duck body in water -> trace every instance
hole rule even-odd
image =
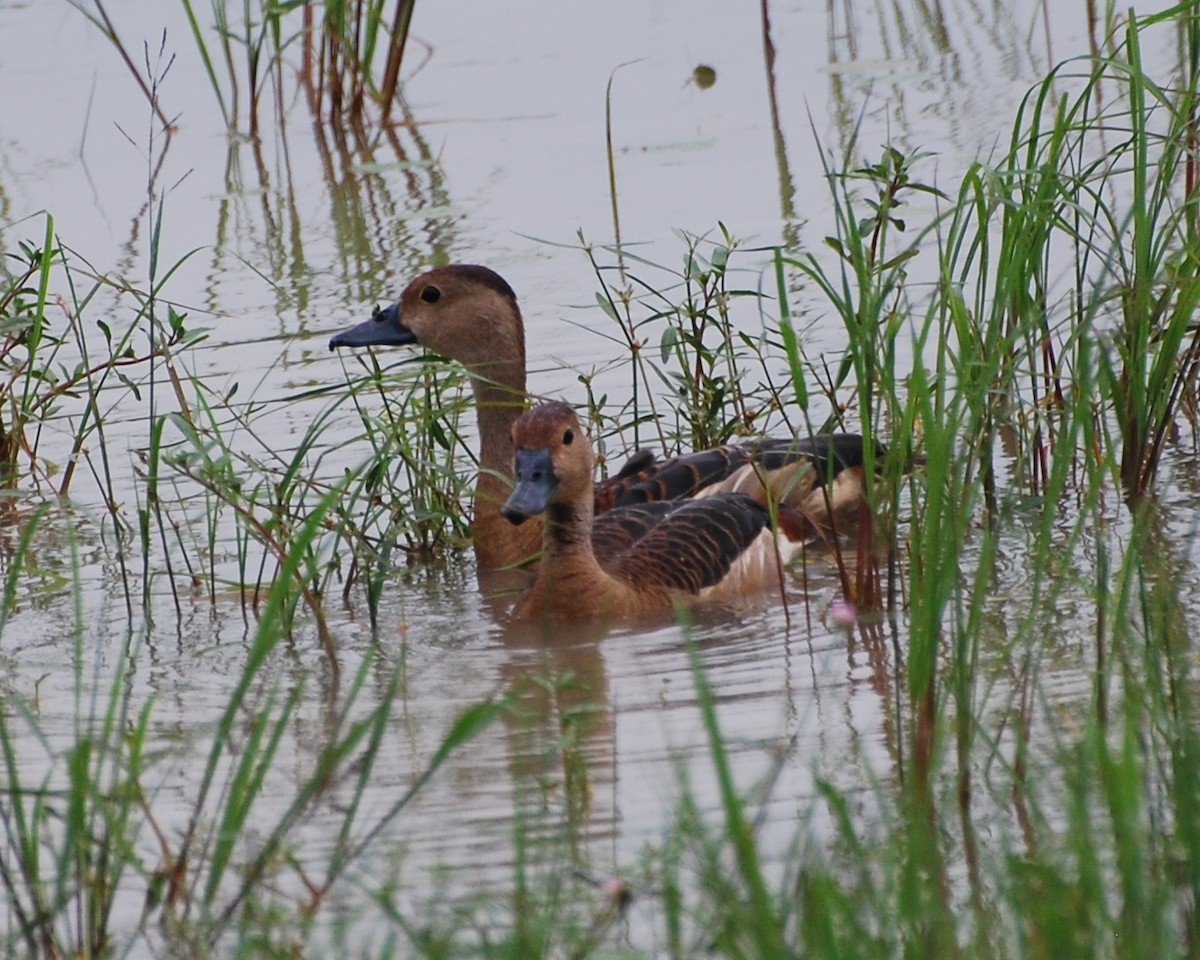
[[[535,516],[544,516],[542,557],[536,576],[513,610],[516,619],[586,620],[621,618],[669,610],[676,604],[733,598],[779,584],[781,568],[799,551],[807,530],[803,518],[789,508],[780,507],[773,530],[768,508],[747,494],[727,491],[700,498],[620,506],[596,518],[591,485],[594,452],[571,407],[556,402],[541,404],[519,418],[513,428],[515,486],[500,513],[518,527]]]

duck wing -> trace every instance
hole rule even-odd
[[[769,521],[767,509],[751,497],[736,493],[710,495],[703,499],[641,505],[612,511],[618,518],[605,523],[622,529],[629,537],[628,547],[600,562],[611,575],[638,588],[664,588],[694,593],[720,582],[743,553],[757,540]]]
[[[694,495],[696,491],[728,476],[731,471],[747,461],[737,458],[735,447],[725,446],[678,456],[663,460],[655,460],[649,451],[637,450],[617,474],[595,486],[595,511],[598,516],[614,508],[643,503],[683,499]]]
[[[621,468],[612,479],[612,482],[623,481],[647,472],[655,468],[659,462],[653,451],[645,448],[638,448],[631,453]],[[606,487],[609,481],[605,481],[595,485],[599,487]]]
[[[773,500],[799,506],[810,494],[846,470],[861,467],[865,457],[862,437],[855,434],[820,434],[803,438],[756,438],[656,461],[644,449],[634,453],[616,476],[596,485],[595,506],[597,516],[618,506],[742,491],[765,503],[768,489]]]
[[[669,515],[677,510],[686,501],[666,500],[632,504],[608,511],[595,518],[592,529],[592,544],[594,553],[599,564],[607,570],[638,541],[644,537]]]
[[[738,445],[737,454],[742,460],[733,463],[725,476],[692,494],[700,497],[719,492],[743,492],[764,503],[770,501],[795,507],[810,507],[817,499],[824,500],[823,488],[834,488],[847,477],[860,478],[864,457],[864,446],[861,436],[850,434],[823,434],[807,438],[789,439],[770,438]],[[877,455],[881,458],[884,452],[879,447]],[[861,483],[853,485],[861,492]]]

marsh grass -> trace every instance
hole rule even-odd
[[[75,729],[64,746],[62,733],[44,731],[37,712],[14,698],[0,714],[0,759],[6,776],[0,803],[6,854],[0,861],[6,951],[21,949],[29,956],[118,955],[137,945],[154,952],[220,955],[242,940],[280,948],[303,941],[303,928],[350,869],[376,848],[375,842],[454,753],[507,707],[502,698],[466,709],[452,725],[410,787],[381,812],[365,807],[362,800],[396,707],[395,696],[363,696],[377,668],[368,656],[340,694],[291,685],[276,669],[286,609],[299,601],[291,568],[276,579],[227,702],[196,748],[195,792],[188,790],[185,825],[167,829],[154,810],[167,799],[162,788],[192,762],[189,751],[163,752],[153,736],[153,700],[140,701],[127,681],[145,647],[145,637],[127,633],[120,641],[115,672],[89,668],[89,646],[102,641],[77,604],[73,654]],[[314,692],[330,699],[321,741],[304,759],[299,777],[295,756],[287,759],[286,803],[273,796],[299,705]],[[326,825],[321,857],[297,856],[294,847],[320,823],[328,823],[331,803],[338,811],[332,833]],[[4,613],[12,610],[13,582],[39,529],[34,521],[12,562]],[[301,537],[315,538],[338,490],[309,518]],[[394,693],[400,675],[397,667],[385,681]],[[292,564],[303,563],[304,550],[297,549]]]
[[[381,670],[369,654],[347,678],[324,613],[331,582],[370,580],[372,606],[398,551],[429,557],[463,532],[460,464],[453,458],[461,382],[415,364],[386,377],[377,368],[370,387],[386,392],[385,415],[365,417],[377,454],[358,469],[324,470],[330,426],[354,391],[334,398],[288,451],[281,451],[259,432],[276,405],[216,390],[186,367],[187,352],[204,338],[161,293],[179,265],[160,262],[163,198],[154,187],[158,166],[153,142],[149,154],[150,279],[147,289],[95,273],[60,246],[48,215],[41,247],[31,242],[6,259],[0,294],[0,396],[6,517],[19,536],[5,539],[2,626],[6,628],[37,587],[37,557],[69,546],[71,574],[56,589],[69,593],[69,709],[56,701],[44,726],[35,683],[29,695],[19,672],[0,700],[2,936],[4,951],[42,957],[119,955],[136,948],[219,956],[233,941],[294,946],[349,870],[381,850],[374,842],[453,753],[504,709],[503,697],[467,709],[432,753],[425,771],[382,813],[362,803],[398,700],[389,693],[375,700]],[[230,586],[247,616],[247,641],[226,700],[196,728],[200,743],[167,750],[156,727],[154,702],[133,682],[160,627],[157,587],[166,581],[180,622],[201,596],[215,609],[230,606]],[[96,622],[73,525],[97,526],[118,571],[126,624]],[[300,707],[315,691],[327,705],[318,743],[298,780],[289,747]],[[299,684],[280,671],[281,640],[299,636],[324,655],[324,667]],[[295,847],[334,803],[339,812],[320,859],[296,856]],[[186,824],[164,785],[185,774],[189,784]],[[116,421],[145,423],[141,445],[130,451]],[[271,786],[286,768],[288,803],[278,804]],[[137,516],[132,521],[123,482],[131,466]],[[404,669],[401,663],[382,678],[394,693]],[[414,429],[413,410],[436,410]]]
[[[9,268],[0,278],[0,361],[7,380],[0,398],[4,412],[0,433],[0,479],[8,490],[29,477],[62,496],[70,496],[82,449],[91,439],[103,436],[104,393],[114,381],[122,391],[138,392],[136,378],[175,351],[196,345],[204,336],[188,330],[181,315],[171,311],[167,324],[160,325],[158,342],[147,347],[138,340],[153,322],[141,309],[123,331],[114,331],[103,318],[85,326],[83,315],[94,297],[113,283],[69,262],[71,256],[57,245],[53,217],[46,215],[41,247],[29,242],[8,257]],[[70,453],[47,452],[40,444],[47,424],[59,418],[68,402],[83,397],[80,414],[69,418]],[[67,294],[50,295],[49,291],[55,272],[60,270]]]
[[[234,4],[226,0],[211,0],[206,6],[192,0],[181,0],[194,45],[226,126],[238,130],[244,121],[249,136],[256,139],[264,123],[260,108],[268,100],[274,105],[274,118],[283,122],[293,74],[298,78],[313,117],[338,127],[362,131],[378,122],[386,124],[401,97],[400,73],[416,0],[326,0],[320,4],[299,0]],[[173,124],[142,74],[142,58],[130,50],[124,35],[136,30],[113,19],[104,0],[69,0],[115,48],[152,107],[167,136]]]
[[[427,770],[383,814],[361,806],[396,700],[362,696],[378,672],[370,656],[345,680],[324,616],[324,595],[340,553],[373,548],[361,563],[378,580],[396,543],[427,550],[451,511],[412,516],[396,509],[389,488],[407,478],[379,469],[379,463],[435,464],[433,433],[396,429],[396,440],[383,440],[384,422],[373,420],[381,460],[320,482],[324,433],[343,401],[331,403],[290,452],[255,458],[248,449],[273,450],[257,433],[264,405],[215,392],[179,360],[204,337],[189,328],[184,315],[161,301],[160,291],[178,265],[152,269],[148,292],[92,273],[58,245],[51,217],[46,218],[43,247],[28,244],[8,260],[0,304],[6,504],[5,573],[0,627],[10,639],[13,616],[37,593],[42,554],[69,551],[67,578],[52,588],[67,594],[73,617],[65,637],[71,705],[53,704],[53,722],[45,726],[37,697],[6,681],[0,714],[3,949],[40,957],[120,955],[136,944],[168,943],[197,955],[221,953],[231,937],[294,943],[296,918],[310,916],[451,754],[497,715],[502,699],[466,710],[431,756]],[[207,734],[186,825],[160,823],[161,788],[189,764],[188,749],[165,751],[155,728],[155,704],[132,683],[155,629],[152,581],[166,576],[180,617],[199,585],[214,606],[229,603],[222,587],[233,583],[255,618],[236,680]],[[290,802],[277,806],[267,785],[277,778],[300,704],[314,690],[277,672],[281,639],[295,634],[297,621],[327,657],[319,692],[330,703],[321,742],[300,779],[286,784]],[[116,564],[127,623],[107,626],[92,619],[74,525],[81,519],[102,529]],[[145,414],[145,448],[134,455],[138,519],[132,524],[119,492],[123,469],[106,427],[133,407]],[[291,848],[337,792],[341,812],[324,860],[297,859]],[[416,376],[392,378],[449,418],[455,404],[434,403],[428,393],[453,392],[455,381],[414,367]],[[120,330],[110,307],[97,322],[85,318],[104,293],[130,305]],[[455,472],[439,495],[458,501]],[[365,502],[361,527],[346,519]],[[86,505],[74,517],[67,499]],[[239,574],[225,572],[230,555]],[[395,687],[403,667],[385,681]]]
[[[278,415],[278,406],[216,394],[197,377],[188,380],[192,393],[180,411],[167,415],[155,431],[149,470],[171,485],[172,495],[155,494],[151,510],[178,613],[182,608],[180,584],[199,586],[215,609],[232,590],[255,616],[281,615],[289,632],[295,609],[269,612],[264,605],[273,585],[290,568],[305,609],[304,622],[314,624],[331,667],[337,670],[337,647],[326,623],[325,608],[331,596],[365,596],[373,617],[384,585],[398,564],[440,564],[466,545],[470,470],[460,457],[466,446],[457,433],[465,397],[460,373],[410,361],[387,373],[374,364],[367,379],[283,401],[312,403],[324,396],[331,397],[307,422],[295,444],[283,450],[263,435]],[[295,567],[300,535],[321,503],[328,506],[318,535],[304,540],[303,563]],[[333,477],[326,461],[343,456],[348,445],[371,453]],[[354,405],[362,431],[331,445],[329,433],[346,428],[346,405]],[[162,428],[169,424],[170,441]]]
[[[633,427],[633,446],[641,443],[640,426],[649,425],[664,450],[675,451],[711,448],[735,438],[765,433],[780,421],[779,391],[773,380],[765,331],[751,334],[735,321],[739,300],[759,301],[756,269],[731,272],[730,263],[740,244],[724,225],[718,225],[715,237],[677,233],[684,249],[679,267],[657,264],[626,248],[615,263],[601,263],[600,251],[580,239],[601,287],[595,298],[600,308],[619,328],[615,338],[626,349],[630,381],[629,402],[614,413],[595,405],[593,412],[601,431]]]
[[[333,124],[347,121],[360,126],[366,118],[365,108],[368,100],[374,102],[384,123],[388,121],[400,87],[400,72],[416,0],[397,0],[391,4],[383,0],[327,0],[322,7],[319,25],[311,4],[304,4],[304,31],[301,41],[305,43],[302,78],[314,115],[322,115]]]
[[[1140,72],[1140,32],[1152,23],[1132,20],[1116,58],[1063,66],[1028,98],[1006,158],[970,169],[949,212],[919,228],[896,213],[914,191],[944,200],[940,190],[911,180],[911,160],[888,150],[880,164],[831,176],[840,232],[827,243],[837,257],[834,270],[814,255],[780,261],[816,284],[847,329],[847,358],[828,388],[850,383],[864,432],[919,438],[925,461],[901,500],[880,484],[876,519],[906,537],[902,744],[893,773],[898,789],[881,797],[886,841],[868,854],[868,838],[842,819],[847,867],[803,867],[795,889],[778,892],[776,922],[786,922],[789,904],[802,904],[791,947],[848,956],[890,956],[918,948],[924,955],[1193,956],[1195,887],[1191,869],[1179,876],[1169,852],[1194,850],[1192,669],[1176,653],[1189,629],[1174,576],[1182,544],[1163,562],[1162,518],[1146,498],[1166,436],[1195,425],[1178,419],[1192,361],[1187,335],[1193,300],[1193,198],[1178,157],[1190,136],[1195,77],[1169,93]],[[1055,607],[1082,583],[1090,594],[1090,631],[1072,640],[1090,665],[1093,692],[1065,729],[1054,720],[1046,696],[1048,646],[1064,627]],[[1011,538],[1025,519],[1022,602],[1009,611],[999,647],[988,624],[992,599],[1015,586],[993,565],[1002,538]],[[932,240],[939,258],[932,282],[910,283]],[[1013,482],[1002,488],[994,460],[999,445],[1018,469]],[[901,331],[912,333],[912,363],[898,362],[895,342]],[[847,799],[830,790],[826,798],[844,818]],[[884,927],[863,913],[864,902],[892,921]],[[1085,546],[1098,552],[1093,563],[1073,560]],[[1128,512],[1115,517],[1112,504],[1123,492]],[[996,662],[1004,665],[1005,681],[987,678]],[[1040,757],[1032,742],[1054,744]],[[822,370],[796,350],[808,371]]]
[[[256,138],[262,125],[260,109],[265,99],[273,100],[276,116],[282,119],[293,72],[298,78],[313,116],[334,125],[360,129],[378,120],[386,124],[399,97],[401,69],[415,2],[411,0],[330,0],[317,4],[296,0],[274,3],[232,4],[224,0],[210,0],[206,7],[191,0],[182,0],[194,44],[226,125],[235,130],[245,121],[249,135]],[[89,5],[73,0],[74,5],[99,27],[116,48],[140,83],[142,78],[103,2],[96,0]],[[170,125],[159,111],[164,126]]]
[[[716,825],[688,812],[665,860],[663,921],[674,957],[709,948],[722,956],[1196,956],[1197,832],[1195,673],[1189,638],[1195,621],[1179,571],[1195,561],[1186,542],[1171,542],[1154,488],[1163,455],[1177,436],[1194,436],[1195,304],[1194,71],[1186,68],[1173,88],[1152,81],[1141,62],[1141,33],[1176,15],[1184,49],[1195,50],[1195,21],[1180,8],[1165,16],[1128,21],[1110,56],[1064,64],[1026,98],[1007,154],[969,169],[955,190],[920,181],[921,158],[886,148],[876,164],[830,164],[837,232],[826,241],[826,255],[779,253],[774,286],[782,306],[797,275],[844,325],[847,346],[839,364],[809,355],[790,310],[783,306],[777,334],[790,372],[791,402],[806,424],[819,398],[829,416],[890,444],[871,489],[877,533],[904,553],[889,556],[881,586],[890,618],[858,628],[896,650],[897,749],[872,798],[880,813],[872,826],[860,821],[853,800],[826,782],[819,805],[836,825],[834,840],[799,838],[783,883],[758,861],[744,795],[729,783],[715,707],[704,714],[723,806]],[[620,324],[641,384],[657,376],[643,356],[672,313],[650,307],[643,322],[630,314],[632,285],[602,294],[606,314]],[[1084,660],[1091,687],[1063,719],[1053,694],[1053,649],[1060,645]],[[1015,546],[1021,559],[1018,575],[997,568],[997,555]],[[1061,603],[1083,606],[1082,618],[1062,618]],[[924,464],[908,470],[918,447]]]

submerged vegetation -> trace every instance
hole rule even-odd
[[[846,643],[866,649],[890,704],[888,768],[867,770],[869,788],[820,774],[786,849],[767,848],[757,813],[771,799],[786,749],[751,789],[734,779],[720,705],[698,649],[690,654],[717,802],[708,808],[682,765],[674,821],[663,840],[608,880],[591,876],[570,835],[590,801],[589,772],[577,749],[591,718],[570,674],[514,680],[490,700],[458,709],[415,777],[378,809],[368,802],[380,756],[404,710],[405,658],[382,640],[354,663],[340,649],[330,610],[365,608],[377,630],[385,589],[414,570],[454,577],[473,465],[459,426],[466,398],[460,371],[430,356],[355,357],[345,382],[297,392],[282,402],[215,388],[191,363],[204,331],[165,297],[174,269],[157,265],[162,210],[153,203],[150,288],[94,273],[62,244],[48,215],[36,240],[9,252],[0,275],[0,494],[4,495],[0,656],[10,658],[24,611],[48,593],[68,596],[71,618],[55,641],[71,667],[46,685],[71,704],[72,731],[46,729],[42,693],[0,678],[0,898],[5,952],[29,956],[318,955],[557,957],[1167,958],[1200,956],[1200,735],[1191,542],[1200,523],[1167,515],[1171,478],[1194,469],[1200,352],[1196,138],[1200,27],[1191,4],[1129,22],[1106,55],[1063,63],[1024,100],[1008,148],[949,183],[930,183],[925,159],[887,146],[873,163],[828,162],[835,214],[822,250],[745,249],[724,226],[705,237],[684,235],[679,267],[579,241],[599,280],[595,327],[625,352],[609,369],[581,372],[582,394],[601,451],[700,446],[766,430],[856,429],[887,444],[869,471],[872,532],[840,566]],[[517,729],[552,698],[567,703],[551,752],[562,779],[518,811],[510,891],[420,903],[373,853],[430,783],[490,723]],[[369,95],[391,103],[412,4],[397,4],[385,44],[381,4],[328,5],[319,41],[310,4],[266,5],[258,34],[220,34],[232,84],[234,49],[248,56],[250,114],[263,81],[258,58],[284,50],[283,15],[303,14],[308,90],[341,116]],[[157,728],[155,696],[137,683],[166,611],[245,616],[245,643],[223,710],[184,732]],[[1144,33],[1176,29],[1184,68],[1168,81],[1143,63]],[[310,754],[292,757],[284,746],[305,697],[322,703]],[[96,624],[84,610],[96,587],[84,549],[103,556],[105,594],[120,614]],[[568,836],[551,843],[529,820],[562,792]],[[299,400],[319,411],[280,448],[277,420]],[[841,321],[837,350],[809,335],[808,323]],[[226,118],[235,125],[236,84],[227,96],[205,57]],[[1066,661],[1087,689],[1059,689]]]

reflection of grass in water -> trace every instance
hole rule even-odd
[[[1200,762],[1186,546],[1166,538],[1153,487],[1168,439],[1194,428],[1196,253],[1191,72],[1179,91],[1153,86],[1141,72],[1136,22],[1118,59],[1063,67],[1024,104],[1008,154],[938,193],[918,179],[919,159],[888,150],[876,165],[830,169],[837,219],[825,256],[775,257],[771,278],[778,310],[763,339],[743,337],[731,317],[730,236],[708,246],[687,237],[685,268],[667,285],[649,280],[655,266],[637,261],[618,282],[599,265],[605,312],[618,326],[635,386],[630,406],[615,411],[593,392],[590,407],[598,431],[612,436],[640,421],[666,446],[719,440],[794,410],[803,431],[843,422],[890,443],[871,493],[878,540],[893,552],[860,567],[859,606],[883,611],[848,627],[847,643],[872,665],[871,686],[890,708],[881,731],[887,769],[857,770],[869,784],[858,794],[844,787],[847,758],[838,758],[801,816],[827,825],[798,831],[792,850],[763,850],[756,816],[776,769],[750,794],[733,782],[716,699],[699,668],[695,676],[720,802],[714,814],[683,781],[676,825],[628,881],[591,890],[536,875],[530,836],[517,830],[514,880],[499,921],[494,906],[418,915],[385,878],[355,877],[402,955],[611,956],[627,892],[669,956],[1165,957],[1194,955],[1200,880]],[[114,952],[163,928],[186,953],[220,952],[236,942],[304,953],[339,881],[408,799],[370,820],[362,806],[394,708],[397,673],[364,699],[368,665],[337,687],[315,762],[301,770],[280,752],[303,697],[271,671],[280,638],[320,620],[332,592],[362,583],[372,601],[390,580],[395,554],[437,558],[464,536],[458,384],[426,363],[378,369],[314,417],[291,451],[272,449],[268,407],[216,393],[173,356],[189,339],[182,316],[155,327],[161,350],[138,349],[157,314],[141,308],[126,334],[83,322],[92,293],[75,293],[63,340],[52,339],[45,321],[52,270],[76,284],[82,276],[57,258],[50,221],[44,243],[26,254],[0,295],[6,451],[10,486],[37,484],[83,499],[80,471],[47,462],[45,425],[69,423],[69,445],[90,465],[122,565],[197,583],[215,605],[221,579],[236,583],[257,619],[233,693],[216,718],[185,825],[161,826],[155,789],[172,764],[151,734],[154,707],[129,692],[148,630],[128,585],[129,630],[102,688],[89,671],[91,630],[77,598],[73,642],[77,727],[66,744],[42,729],[30,702],[11,695],[0,713],[6,945],[34,956]],[[177,407],[148,421],[135,537],[102,465],[110,452],[101,414],[116,392],[147,389],[126,367],[161,371]],[[788,305],[805,283],[845,325],[847,350],[836,363],[810,356]],[[5,544],[3,629],[25,596],[45,514],[13,518],[19,537]],[[299,826],[336,787],[342,827],[322,854],[296,849]],[[464,715],[428,761],[432,772],[504,705],[490,702]],[[569,809],[586,810],[587,777],[564,721],[560,746]],[[329,451],[366,440],[373,457],[357,470],[322,477]],[[1073,655],[1088,689],[1080,696],[1056,691],[1058,662]],[[939,200],[945,213],[921,227],[907,215],[914,191]],[[260,796],[280,775],[297,796],[268,815]],[[358,407],[361,435],[333,439],[347,398]],[[120,892],[145,894],[141,914],[113,913]],[[922,469],[906,474],[909,441],[925,455]],[[910,277],[934,253],[937,266],[919,286]],[[898,359],[896,341],[911,337],[913,363]],[[1196,49],[1195,24],[1181,19],[1182,38]],[[327,637],[328,675],[340,659]]]

